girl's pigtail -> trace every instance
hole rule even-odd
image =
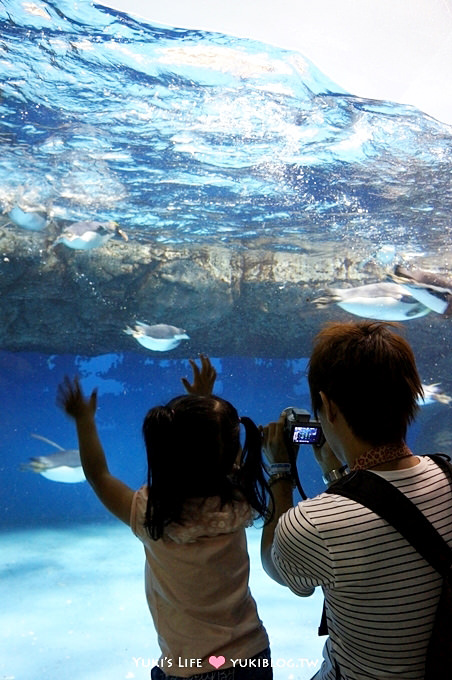
[[[271,515],[268,505],[268,497],[272,502],[270,507],[274,507],[272,492],[267,482],[265,472],[262,456],[262,440],[260,431],[252,420],[246,416],[240,418],[240,422],[244,425],[246,435],[242,452],[240,468],[238,475],[241,488],[246,498],[250,504],[266,522],[270,521]]]
[[[168,522],[168,516],[178,508],[171,507],[172,495],[167,486],[171,478],[166,462],[172,459],[170,452],[174,439],[174,410],[164,406],[158,406],[151,409],[146,416],[143,423],[142,431],[147,453],[148,468],[147,481],[149,493],[145,516],[145,525],[151,537],[156,540],[162,537],[164,527]]]

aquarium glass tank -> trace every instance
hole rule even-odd
[[[136,489],[146,481],[146,460],[140,427],[147,409],[184,391],[180,379],[191,375],[189,359],[207,353],[218,373],[215,391],[260,425],[276,419],[287,405],[311,410],[305,370],[314,334],[328,321],[363,317],[397,320],[414,349],[427,395],[408,439],[414,452],[451,451],[451,335],[447,307],[451,298],[452,126],[408,104],[362,98],[333,82],[306,54],[223,33],[163,25],[85,0],[2,0],[0,7],[0,374],[2,455],[0,465],[0,680],[105,680],[146,679],[160,653],[145,598],[143,580],[144,555],[140,542],[98,502],[74,459],[77,445],[73,424],[54,403],[58,385],[65,376],[79,375],[85,391],[98,388],[98,426],[112,472]],[[260,527],[248,529],[252,591],[271,640],[275,680],[308,680],[320,666],[323,640],[317,636],[323,594],[302,600],[266,577],[259,560]],[[402,301],[386,289],[397,271],[414,268],[446,277],[442,297],[425,291],[416,297],[405,288]],[[308,497],[325,488],[309,446],[300,448],[298,474]],[[381,294],[366,288],[358,301],[343,291],[384,283]]]

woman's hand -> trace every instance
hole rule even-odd
[[[312,446],[313,452],[314,450],[314,455],[324,475],[332,470],[339,469],[344,465],[337,457],[334,452],[331,448],[329,444],[325,441],[321,447]]]
[[[180,379],[185,389],[190,394],[201,396],[210,396],[212,393],[217,374],[208,357],[204,354],[200,354],[201,366],[200,370],[194,360],[190,359],[189,361],[193,371],[193,382],[191,383],[185,378]]]
[[[271,422],[265,427],[260,427],[262,435],[262,443],[263,451],[267,459],[268,463],[283,463],[290,462],[286,444],[284,437],[285,414],[282,414],[277,422]]]
[[[97,406],[97,389],[93,390],[89,398],[85,398],[81,389],[79,380],[76,376],[72,381],[67,376],[58,388],[56,401],[58,406],[64,410],[67,414],[76,420],[87,418],[94,419]]]

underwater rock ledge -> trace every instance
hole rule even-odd
[[[216,356],[298,357],[310,354],[312,338],[325,321],[355,318],[335,306],[320,310],[310,302],[331,285],[354,286],[385,279],[385,271],[373,261],[368,262],[369,250],[365,244],[348,249],[336,243],[308,244],[296,251],[276,250],[264,242],[247,242],[247,247],[199,244],[181,245],[110,241],[101,248],[87,252],[71,250],[62,245],[52,247],[44,233],[23,232],[4,225],[0,230],[0,283],[1,305],[0,348],[9,351],[37,351],[47,353],[93,355],[123,351],[143,352],[158,358],[195,356],[200,351]],[[169,353],[148,352],[122,331],[137,320],[151,324],[166,323],[186,329],[190,339]],[[416,343],[431,356],[436,337],[444,352],[443,318],[435,314],[412,320],[405,325],[415,332]]]

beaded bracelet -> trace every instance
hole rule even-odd
[[[292,466],[290,462],[282,462],[280,463],[273,463],[267,464],[266,468],[270,475],[272,475],[276,473],[285,472],[291,472]]]

